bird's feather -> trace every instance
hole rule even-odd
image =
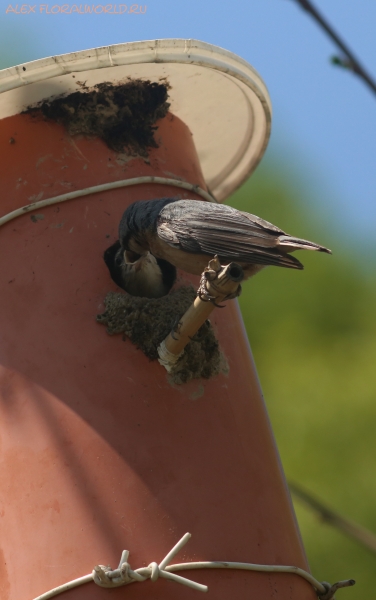
[[[277,265],[299,269],[303,268],[299,260],[279,250],[278,237],[286,235],[283,231],[271,224],[253,215],[241,212],[225,205],[211,204],[209,211],[207,204],[203,202],[187,200],[183,200],[166,205],[159,214],[157,224],[157,234],[162,241],[191,253],[203,253],[209,256],[218,255],[221,260],[234,261],[266,265]]]

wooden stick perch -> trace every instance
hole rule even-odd
[[[234,262],[222,267],[217,256],[214,259],[210,260],[201,277],[200,287],[197,293],[197,297],[187,311],[181,318],[176,329],[170,333],[158,348],[159,362],[165,367],[168,372],[172,371],[174,366],[182,355],[185,347],[207,319],[216,306],[221,302],[239,296],[241,292],[241,287],[240,283],[243,279],[244,275],[242,267]]]

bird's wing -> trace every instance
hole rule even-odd
[[[302,268],[301,264],[297,259],[282,252],[278,248],[278,237],[285,235],[283,231],[271,224],[253,215],[239,211],[225,205],[213,204],[198,201],[182,200],[170,204],[163,208],[158,217],[157,231],[159,238],[165,242],[186,252],[207,254],[209,256],[217,255],[225,261],[236,261],[254,264],[277,265],[295,268]]]

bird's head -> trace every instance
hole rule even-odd
[[[152,298],[158,298],[168,293],[174,283],[176,276],[176,269],[164,261],[160,261],[153,256],[149,251],[141,255],[131,251],[123,249],[118,241],[105,251],[104,256],[105,263],[109,269],[112,278],[115,283],[131,295]]]

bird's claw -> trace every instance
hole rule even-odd
[[[218,308],[224,308],[224,305],[219,305],[216,301],[216,297],[210,295],[208,291],[206,286],[206,282],[208,278],[207,276],[207,272],[204,272],[201,277],[199,287],[197,291],[197,295],[200,299],[201,300],[205,302],[211,302],[211,303]]]

